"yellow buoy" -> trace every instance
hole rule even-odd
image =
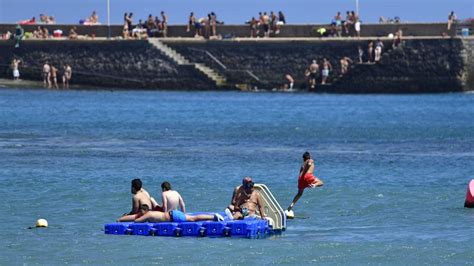
[[[48,224],[47,220],[43,219],[38,219],[36,223],[36,227],[48,227]]]

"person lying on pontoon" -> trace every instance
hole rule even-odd
[[[146,204],[141,204],[138,213],[134,214],[125,215],[117,219],[117,222],[132,222],[136,219],[142,216],[149,211],[150,211],[150,207]]]
[[[151,211],[148,205],[144,204],[140,206],[140,213],[135,215],[130,215],[122,217],[117,221],[119,222],[132,221],[140,223],[143,222],[190,222],[211,220],[216,221],[223,221],[224,219],[221,215],[217,213],[213,214],[205,214],[189,215],[177,210],[173,210],[168,212],[156,211]]]
[[[257,212],[257,207],[260,213],[260,217],[263,219],[266,217],[263,206],[263,201],[258,191],[254,190],[254,183],[250,177],[245,177],[242,182],[241,186],[235,188],[231,203],[226,209],[225,212],[229,219],[257,218],[256,210]]]

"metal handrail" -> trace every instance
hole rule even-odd
[[[256,80],[260,82],[261,81],[254,73],[249,70],[246,70],[247,73]]]
[[[206,53],[206,54],[218,64],[224,69],[226,70],[228,69],[224,64],[208,51],[206,50],[195,48],[189,48],[190,50],[194,50]]]

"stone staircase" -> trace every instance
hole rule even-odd
[[[216,86],[220,87],[226,85],[226,78],[221,75],[212,69],[205,65],[200,63],[193,63],[188,60],[180,54],[156,38],[148,38],[148,42],[179,65],[190,65],[194,66],[197,70],[201,72],[216,83]]]

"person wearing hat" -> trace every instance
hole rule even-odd
[[[305,188],[313,188],[323,186],[323,181],[319,179],[314,176],[314,161],[311,157],[310,153],[306,151],[303,155],[303,163],[300,169],[298,181],[298,192],[295,196],[292,202],[289,206],[286,212],[287,216],[293,216],[291,211],[294,206],[299,199],[303,194]]]
[[[231,203],[226,209],[225,212],[229,219],[243,219],[247,217],[257,218],[256,212],[258,207],[260,214],[260,216],[262,219],[266,217],[263,206],[263,201],[258,191],[254,190],[254,183],[252,180],[252,178],[247,176],[242,181],[242,185],[235,188]]]

